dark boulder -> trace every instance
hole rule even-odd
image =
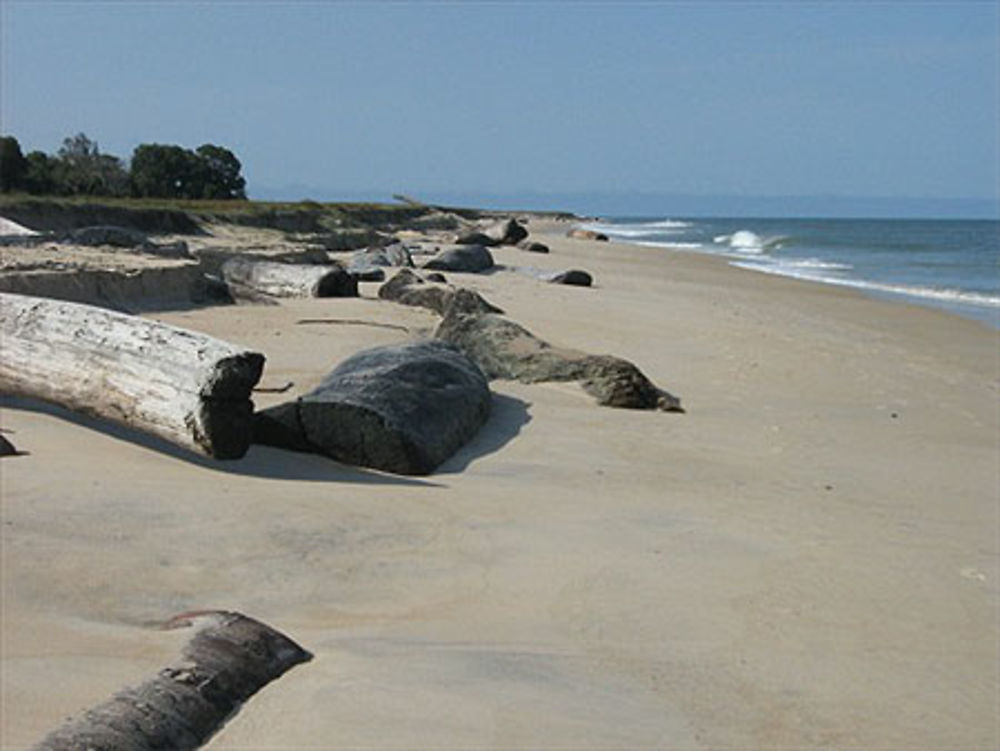
[[[522,326],[499,315],[491,314],[465,315],[457,312],[446,316],[435,333],[435,337],[455,345],[480,367],[487,377],[509,379],[529,383],[552,381],[576,381],[603,406],[670,411],[683,411],[677,398],[653,385],[635,365],[622,359],[605,355],[595,356],[574,350],[555,347],[539,339]]]
[[[585,271],[573,269],[552,274],[546,277],[546,281],[557,284],[588,287],[592,286],[593,279],[589,273]]]
[[[459,234],[455,239],[455,243],[461,245],[482,245],[486,246],[507,245],[515,245],[528,236],[528,232],[514,217],[494,223],[489,226],[476,228]]]
[[[255,441],[264,444],[323,454],[342,462],[407,475],[427,475],[468,441],[487,420],[492,402],[487,380],[479,368],[456,348],[442,341],[426,341],[376,348],[360,352],[337,366],[315,390],[297,400],[261,411],[255,417]]]
[[[494,267],[494,260],[489,250],[481,245],[467,245],[444,250],[425,263],[422,268],[432,270],[475,273]]]
[[[412,258],[406,247],[401,243],[396,243],[383,247],[370,247],[355,252],[352,256],[347,268],[349,272],[356,275],[365,280],[370,280],[372,276],[377,276],[379,280],[384,279],[384,271],[381,270],[387,267],[414,267]],[[381,271],[381,274],[372,274],[373,271]]]
[[[524,240],[518,243],[518,247],[529,252],[544,253],[548,253],[551,251],[547,245],[536,241]]]

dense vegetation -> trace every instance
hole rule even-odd
[[[136,147],[128,164],[115,156],[101,153],[97,143],[81,133],[64,139],[62,146],[54,156],[36,150],[24,155],[17,139],[11,136],[0,137],[0,192],[24,192],[36,195],[162,198],[198,200],[230,200],[247,198],[240,162],[230,150],[213,144],[205,144],[192,151],[175,145],[141,144]]]

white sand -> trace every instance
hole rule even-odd
[[[72,714],[151,674],[177,652],[185,634],[152,630],[147,624],[193,608],[234,608],[283,630],[317,655],[254,697],[209,745],[211,749],[396,748],[996,748],[998,744],[998,544],[1000,337],[979,325],[930,310],[870,300],[845,291],[736,270],[717,259],[552,237],[548,257],[506,248],[495,253],[503,264],[592,271],[597,288],[556,287],[510,272],[453,279],[476,288],[520,322],[553,343],[625,357],[685,402],[686,415],[599,408],[578,386],[495,383],[495,415],[476,440],[429,479],[400,478],[344,467],[325,459],[257,447],[237,463],[192,462],[49,414],[5,408],[1,424],[27,456],[3,459],[3,749],[27,746]],[[431,313],[373,300],[375,285],[364,285],[365,299],[302,301],[274,307],[234,307],[162,314],[155,317],[259,348],[269,356],[263,385],[293,381],[298,394],[356,349],[408,336],[392,329],[352,325],[295,325],[297,318],[352,318],[429,330],[437,321]],[[258,405],[289,397],[267,394]]]

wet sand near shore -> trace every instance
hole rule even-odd
[[[241,460],[223,463],[190,458],[122,431],[20,405],[3,407],[0,424],[28,455],[2,459],[3,749],[27,747],[72,715],[145,678],[177,655],[186,634],[150,627],[182,611],[205,608],[236,609],[283,631],[316,655],[253,697],[206,749],[443,748],[993,748],[997,747],[1000,442],[1000,335],[979,324],[930,310],[861,297],[853,292],[731,268],[722,259],[566,238],[530,224],[550,255],[503,247],[494,254],[501,268],[487,275],[451,274],[549,343],[631,359],[659,386],[682,398],[686,415],[601,408],[577,385],[494,382],[493,416],[476,438],[430,477],[400,477],[344,466],[327,459],[256,446]],[[261,386],[292,388],[254,396],[260,407],[309,391],[336,363],[359,349],[428,334],[439,320],[429,311],[378,301],[375,284],[363,283],[361,298],[285,301],[279,306],[228,306],[146,315],[261,350],[268,358]],[[595,275],[593,289],[544,284],[515,268],[584,269]]]

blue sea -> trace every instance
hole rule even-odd
[[[653,251],[683,250],[725,256],[736,266],[760,272],[859,289],[870,294],[947,310],[1000,329],[1000,221],[988,220],[807,219],[692,218],[632,217],[601,219],[582,226],[607,234],[611,240],[648,246]]]

